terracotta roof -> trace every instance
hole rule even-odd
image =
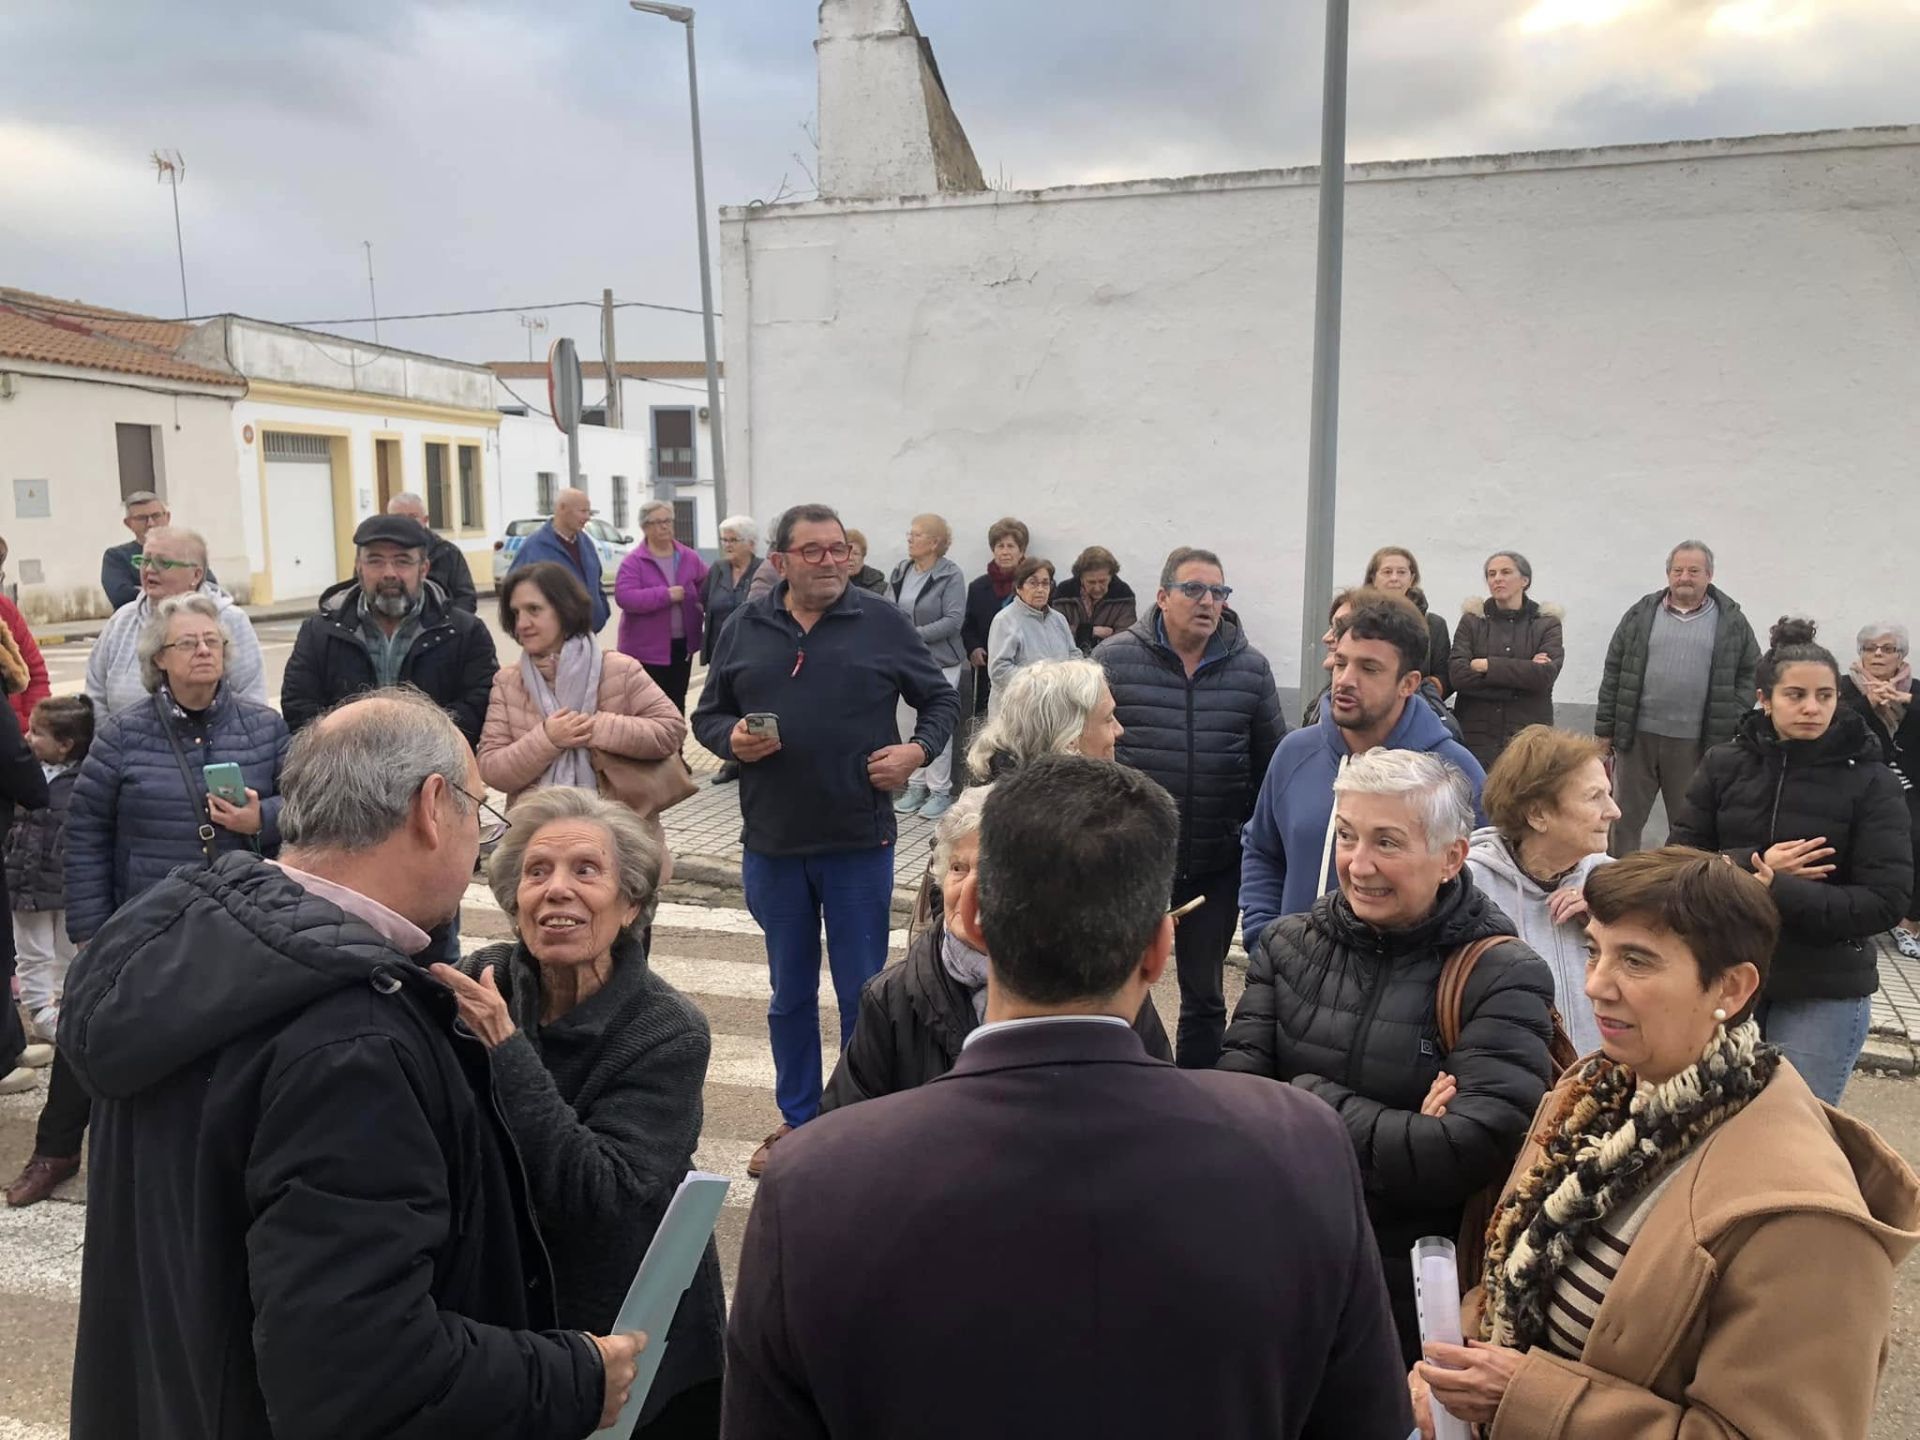
[[[237,374],[180,359],[175,350],[196,329],[192,324],[137,315],[0,286],[0,357],[113,373],[227,387],[245,386]]]
[[[622,378],[641,380],[705,380],[704,360],[670,360],[666,361],[619,361],[618,368]],[[520,361],[500,362],[488,362],[488,367],[501,379],[544,379],[548,373],[545,361],[528,362]],[[581,365],[583,379],[600,380],[604,378],[604,362],[582,360]],[[719,374],[724,379],[725,369],[723,361],[718,367]]]

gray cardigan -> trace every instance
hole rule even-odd
[[[639,940],[625,934],[615,943],[613,971],[605,987],[552,1024],[541,1025],[538,966],[524,946],[502,943],[464,957],[459,968],[471,975],[495,965],[517,1032],[491,1052],[498,1098],[525,1164],[534,1209],[554,1267],[560,1325],[594,1334],[607,1334],[671,1197],[690,1168],[702,1125],[702,1093],[710,1052],[709,1026],[698,1008],[651,971]],[[675,1395],[723,1373],[725,1307],[718,1253],[711,1242],[666,1337],[668,1349],[639,1421],[644,1427]]]
[[[908,616],[938,665],[945,668],[961,665],[966,658],[961,632],[964,617],[967,585],[961,568],[948,557],[942,556],[936,561]],[[912,564],[911,560],[903,560],[890,572],[888,593],[898,606],[902,583]]]

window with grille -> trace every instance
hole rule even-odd
[[[695,527],[696,523],[695,501],[688,499],[673,499],[675,533],[676,539],[690,547],[696,543]]]
[[[612,475],[612,507],[611,522],[616,530],[624,532],[628,529],[630,512],[628,478],[622,475]]]
[[[542,516],[551,516],[554,512],[555,500],[557,488],[556,472],[536,472],[536,512]]]
[[[462,444],[458,448],[457,457],[461,523],[462,527],[470,530],[484,528],[483,501],[481,483],[481,459],[479,446]]]
[[[426,480],[426,496],[429,528],[438,531],[450,528],[450,504],[447,445],[443,443],[426,443],[425,448]]]
[[[696,479],[696,458],[694,446],[694,414],[691,408],[656,409],[652,413],[656,476],[661,478]]]

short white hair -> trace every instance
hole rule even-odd
[[[1043,755],[1071,753],[1100,700],[1105,681],[1104,669],[1094,661],[1079,658],[1040,661],[1021,668],[1005,683],[997,712],[982,729],[966,755],[969,770],[976,778],[988,779],[1000,765],[1020,766]]]
[[[1892,638],[1897,644],[1902,656],[1909,654],[1910,638],[1908,628],[1899,622],[1882,621],[1863,626],[1858,633],[1856,644],[1858,649],[1863,651],[1869,642],[1884,636]]]
[[[427,513],[428,507],[424,497],[417,493],[408,491],[402,491],[389,498],[385,513],[411,515],[416,511],[423,515]]]
[[[993,788],[991,784],[973,786],[965,791],[935,824],[933,858],[933,881],[937,886],[948,867],[955,847],[968,836],[977,834],[981,825],[984,805]]]
[[[1473,790],[1465,774],[1451,763],[1425,752],[1376,748],[1350,760],[1337,774],[1333,787],[1335,795],[1364,794],[1406,797],[1426,840],[1429,853],[1439,853],[1456,841],[1467,841],[1474,824]]]
[[[717,532],[721,535],[731,531],[741,540],[751,546],[757,546],[760,534],[757,524],[752,517],[745,515],[734,515],[722,520],[717,528]]]
[[[674,516],[675,507],[669,500],[654,498],[641,503],[638,512],[638,518],[643,524],[649,515],[663,511],[670,517]]]

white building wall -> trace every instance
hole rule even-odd
[[[249,570],[240,496],[234,483],[234,440],[227,420],[231,401],[223,396],[138,389],[106,379],[87,381],[38,372],[23,362],[4,361],[14,393],[0,402],[0,497],[5,519],[0,529],[8,544],[7,580],[18,586],[18,602],[29,619],[44,623],[104,614],[107,602],[98,584],[102,550],[131,538],[122,524],[115,425],[123,422],[158,428],[158,472],[175,520],[204,534],[215,574],[244,593]],[[23,515],[19,484],[24,481],[45,492],[51,512],[45,519]],[[24,581],[37,563],[41,580]]]
[[[1349,185],[1336,574],[1356,582],[1373,548],[1399,542],[1418,552],[1431,600],[1452,625],[1489,549],[1517,547],[1534,562],[1537,598],[1566,606],[1567,667],[1557,699],[1591,703],[1611,630],[1632,599],[1660,585],[1667,547],[1697,533],[1720,551],[1719,580],[1760,629],[1785,610],[1817,616],[1842,652],[1858,624],[1886,612],[1920,622],[1907,544],[1883,542],[1920,522],[1920,310],[1920,127],[1353,168]],[[1293,170],[1015,193],[731,209],[722,213],[731,494],[766,525],[794,501],[827,500],[868,533],[883,565],[916,511],[940,511],[957,529],[956,559],[977,574],[990,521],[1011,511],[1033,527],[1034,551],[1066,565],[1087,542],[1113,548],[1135,588],[1151,592],[1160,558],[1180,542],[1219,549],[1240,610],[1287,685],[1297,674],[1313,305],[1315,175]]]

